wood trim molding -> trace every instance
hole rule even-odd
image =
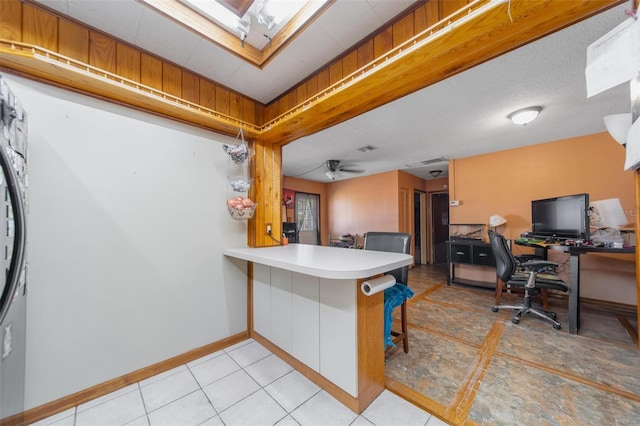
[[[195,349],[185,353],[151,365],[80,391],[28,410],[23,413],[23,424],[30,424],[94,399],[156,375],[233,345],[249,338],[249,332],[245,331]],[[8,422],[2,426],[12,426]]]

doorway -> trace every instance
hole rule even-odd
[[[427,237],[428,233],[427,224],[427,204],[426,193],[419,191],[414,191],[414,222],[413,226],[414,232],[414,261],[416,265],[428,263],[428,258]]]
[[[432,260],[433,264],[442,264],[447,262],[447,242],[449,235],[449,198],[448,191],[444,193],[435,193],[431,194],[432,215],[431,217],[432,233],[432,239],[433,255]]]

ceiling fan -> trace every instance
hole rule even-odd
[[[329,171],[325,173],[329,179],[334,180],[339,176],[339,172],[352,173],[361,173],[365,170],[363,170],[344,168],[341,165],[341,160],[327,160],[325,163]]]

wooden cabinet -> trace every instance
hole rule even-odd
[[[469,285],[478,285],[485,287],[488,285],[495,285],[495,282],[476,281],[467,279],[457,278],[455,275],[455,264],[463,264],[482,267],[495,267],[496,263],[490,244],[477,239],[453,239],[447,242],[448,248],[447,252],[448,268],[447,284],[449,285],[453,283]]]

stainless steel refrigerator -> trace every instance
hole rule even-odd
[[[27,180],[27,119],[19,101],[12,93],[5,79],[0,74],[0,274],[0,425],[22,424],[22,414],[24,410],[26,321],[26,298],[27,292],[26,275],[26,230]]]

